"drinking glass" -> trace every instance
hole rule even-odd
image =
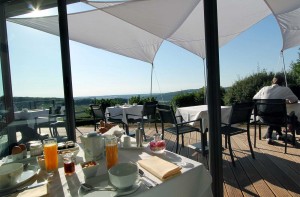
[[[71,153],[67,153],[63,155],[64,167],[65,176],[66,175],[72,175],[75,171],[75,163],[74,158],[72,153],[70,152]]]
[[[56,171],[58,168],[58,155],[57,148],[58,150],[57,144],[57,140],[54,138],[48,138],[43,141],[44,145],[43,151],[44,149],[45,164],[45,168],[49,176],[49,177],[53,176],[55,170]]]
[[[118,144],[116,136],[106,136],[105,140],[106,158],[107,169],[111,169],[110,168],[118,163],[118,148],[117,144]]]

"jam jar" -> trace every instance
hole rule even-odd
[[[166,147],[166,145],[165,140],[162,140],[162,135],[158,133],[153,135],[153,139],[150,143],[150,150],[154,153],[163,153],[165,151]]]

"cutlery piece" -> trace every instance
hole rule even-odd
[[[95,190],[100,191],[116,191],[116,190],[115,188],[107,187],[95,187],[86,183],[82,183],[81,186],[81,188],[87,191]]]
[[[25,190],[34,188],[44,185],[48,183],[48,181],[42,181],[44,182],[35,183],[31,185],[21,188],[16,190],[16,192],[20,192]]]
[[[4,197],[9,196],[12,194],[24,191],[28,189],[30,189],[34,188],[39,187],[48,183],[48,181],[42,181],[44,182],[35,183],[31,185],[27,186],[17,189],[14,190],[8,193],[6,193]]]
[[[154,181],[145,175],[144,171],[140,169],[139,170],[139,174],[142,178],[143,177],[153,184],[155,185],[153,186],[157,186],[158,184],[158,183]]]

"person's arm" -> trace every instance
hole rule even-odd
[[[290,88],[287,87],[286,90],[286,97],[287,103],[292,104],[293,103],[297,103],[298,101],[298,97],[292,92]]]

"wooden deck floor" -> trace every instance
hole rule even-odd
[[[276,141],[273,145],[269,145],[263,140],[257,140],[257,146],[254,150],[256,159],[252,159],[245,133],[239,135],[233,136],[232,143],[236,163],[236,167],[233,167],[231,161],[228,149],[223,150],[223,166],[224,188],[224,196],[228,197],[237,196],[262,196],[266,197],[277,196],[300,196],[300,159],[299,140],[300,136],[297,136],[296,148],[289,144],[288,149],[288,153],[284,155],[284,146],[283,142]],[[205,164],[207,167],[207,160],[186,146],[179,149],[179,154]],[[167,133],[166,132],[165,137],[167,144],[167,150],[175,152],[176,149],[175,136]],[[184,135],[185,145],[199,142],[200,136],[196,132]],[[154,127],[145,127],[147,136],[152,136],[155,132]],[[78,129],[82,132],[93,131],[92,127],[81,127]],[[134,129],[134,126],[130,126],[130,129]],[[77,133],[77,137],[81,134]],[[250,133],[253,135],[253,131]],[[253,137],[250,139],[253,141]]]

